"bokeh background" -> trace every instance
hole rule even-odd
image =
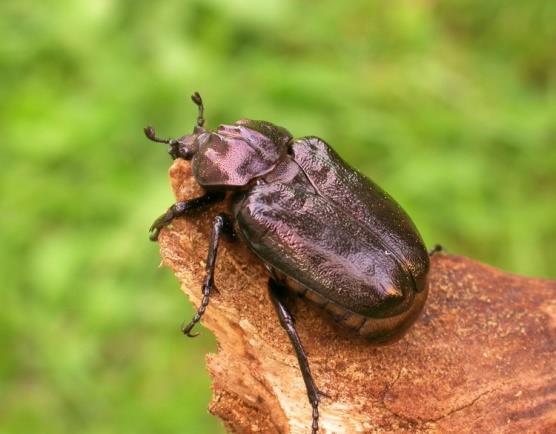
[[[556,3],[549,0],[433,1],[327,1],[244,0],[152,1],[69,0],[45,1],[3,0],[0,5],[0,173],[2,297],[0,303],[0,434],[220,433],[223,428],[206,410],[211,387],[204,365],[204,353],[215,350],[215,342],[206,330],[197,340],[186,340],[178,333],[180,322],[193,313],[169,270],[159,269],[158,245],[147,242],[147,227],[173,201],[165,173],[170,163],[164,147],[145,140],[141,127],[154,124],[162,136],[176,136],[191,130],[196,112],[188,94],[198,89],[205,99],[208,124],[213,126],[245,117],[266,119],[289,128],[296,136],[316,134],[328,140],[346,160],[378,182],[408,210],[429,245],[440,242],[451,252],[467,255],[516,273],[556,278]]]

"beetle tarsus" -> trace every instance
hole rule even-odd
[[[313,408],[312,415],[312,434],[317,434],[319,426],[318,427],[319,413],[318,406],[318,402],[314,403],[312,403],[312,410]]]
[[[189,324],[185,325],[185,321],[183,324],[182,322],[181,330],[183,334],[189,337],[193,338],[199,336],[199,333],[193,333],[192,335],[191,331],[196,322],[192,321]]]
[[[191,97],[192,101],[196,104],[198,108],[197,125],[197,126],[202,127],[203,127],[205,120],[203,116],[204,114],[204,107],[202,99],[199,93],[198,92],[194,92]]]
[[[439,244],[435,244],[433,248],[428,252],[430,257],[438,253],[443,251],[444,250],[443,246]]]
[[[293,318],[283,301],[284,297],[288,290],[271,278],[269,281],[269,292],[271,300],[278,315],[281,325],[286,331],[295,350],[299,365],[305,384],[309,401],[312,407],[312,434],[318,433],[318,425],[319,415],[318,406],[320,399],[319,397],[320,393],[317,388],[311,373],[307,356],[304,350],[294,324]]]
[[[206,274],[202,289],[203,298],[200,305],[192,320],[184,327],[182,327],[183,334],[189,337],[194,337],[199,334],[191,334],[191,331],[196,324],[200,321],[208,306],[212,290],[216,288],[214,284],[214,273],[219,242],[220,238],[222,234],[231,235],[232,222],[229,216],[223,213],[221,213],[214,218],[212,231],[206,263]]]
[[[186,202],[178,202],[173,205],[162,215],[155,220],[149,229],[149,239],[152,241],[157,241],[160,231],[163,227],[167,225],[176,217],[180,215],[180,210],[185,207]]]
[[[152,241],[157,241],[161,229],[171,223],[175,218],[189,214],[221,200],[225,198],[225,193],[221,192],[211,192],[205,194],[202,196],[185,201],[179,201],[174,204],[163,214],[154,221],[149,230],[150,234],[149,238]]]

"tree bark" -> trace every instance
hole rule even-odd
[[[440,253],[433,256],[429,281],[430,295],[423,313],[404,338],[390,346],[376,347],[332,323],[325,313],[305,300],[292,296],[289,302],[318,387],[325,395],[320,404],[320,433],[425,432],[489,433],[556,432],[556,282],[512,275],[464,257]],[[222,419],[229,431],[235,433],[310,433],[311,412],[298,364],[286,334],[281,328],[267,294],[268,276],[263,265],[239,242],[222,241],[218,255],[215,279],[218,292],[214,293],[202,322],[218,339],[218,352],[207,356],[208,369],[212,377],[214,395],[209,410]],[[193,217],[178,219],[160,233],[160,245],[163,263],[173,269],[184,291],[195,305],[199,305],[212,216],[228,206],[222,204]],[[169,171],[177,199],[188,199],[201,193],[191,177],[189,163],[178,159]]]

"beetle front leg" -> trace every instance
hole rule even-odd
[[[287,333],[294,348],[302,375],[306,388],[309,401],[312,407],[312,434],[316,434],[318,430],[319,410],[318,412],[319,397],[319,393],[311,373],[307,357],[302,345],[291,314],[283,302],[284,295],[286,290],[281,285],[271,278],[269,281],[269,292],[271,300],[279,317],[280,323]]]
[[[191,334],[192,328],[199,322],[209,303],[210,296],[213,289],[216,289],[214,285],[214,273],[219,242],[221,235],[224,234],[234,238],[233,224],[231,218],[222,212],[214,218],[212,231],[206,263],[206,274],[202,289],[203,298],[197,311],[190,323],[182,327],[182,332],[189,337],[194,337],[199,334]]]
[[[150,234],[149,238],[153,241],[157,240],[161,229],[165,226],[172,222],[175,218],[186,215],[222,200],[226,197],[224,192],[208,192],[202,196],[185,201],[179,201],[174,204],[162,215],[155,220],[149,230]]]

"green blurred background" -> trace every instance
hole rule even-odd
[[[178,331],[180,321],[193,313],[169,270],[159,268],[158,246],[147,241],[148,224],[173,201],[166,174],[170,161],[163,148],[145,140],[142,126],[152,123],[164,137],[190,132],[196,115],[188,94],[199,89],[206,102],[206,116],[211,126],[245,117],[266,119],[285,126],[298,136],[312,134],[325,138],[351,163],[387,189],[411,214],[429,246],[440,241],[452,252],[467,255],[517,273],[556,278],[556,3],[549,0],[430,1],[289,1],[279,0],[119,1],[102,0],[48,1],[3,0],[0,4],[0,172],[2,300],[0,306],[0,433],[218,433],[222,427],[206,410],[211,388],[204,366],[204,353],[215,350],[215,342],[206,330],[196,341],[185,340]]]

